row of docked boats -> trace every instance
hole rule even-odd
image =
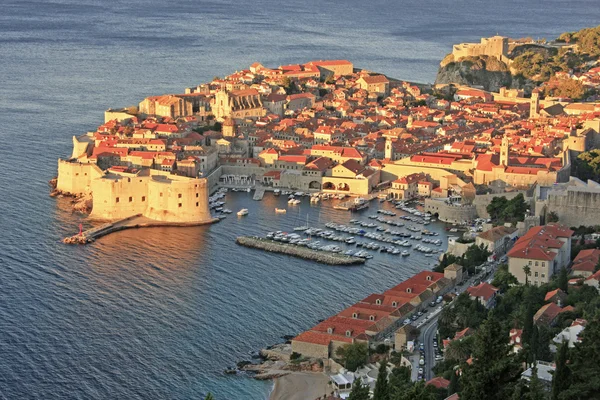
[[[314,241],[309,238],[302,238],[299,234],[293,233],[288,233],[280,231],[270,232],[266,233],[266,238],[276,241],[309,248],[313,250],[335,253],[341,253],[342,249],[338,245],[323,244],[319,241]],[[367,259],[374,257],[365,251],[353,251],[351,252],[347,251],[343,254]]]

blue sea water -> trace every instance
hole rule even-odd
[[[599,24],[600,8],[597,0],[547,1],[424,0],[342,1],[248,1],[68,0],[42,1],[0,0],[0,399],[197,399],[210,391],[219,399],[265,399],[271,384],[221,374],[223,369],[248,356],[248,352],[279,341],[280,336],[298,332],[372,292],[381,291],[427,266],[432,260],[411,256],[407,261],[385,256],[369,261],[365,267],[333,268],[237,247],[233,240],[238,234],[254,234],[303,224],[307,212],[313,225],[351,217],[328,207],[303,208],[298,212],[276,217],[271,211],[283,200],[270,197],[255,203],[245,193],[228,196],[229,209],[250,208],[250,216],[242,220],[232,217],[213,227],[172,229],[162,228],[117,233],[87,247],[68,247],[59,240],[76,230],[81,217],[70,213],[68,199],[49,199],[47,181],[55,174],[57,158],[70,155],[72,136],[93,129],[102,122],[104,109],[135,104],[145,96],[176,92],[259,61],[267,66],[330,58],[347,58],[358,66],[412,81],[433,82],[439,60],[457,43],[495,34],[554,38],[561,32]]]

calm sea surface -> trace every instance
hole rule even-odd
[[[237,235],[289,229],[303,223],[308,212],[311,226],[350,219],[350,215],[327,206],[310,208],[305,200],[299,211],[275,216],[272,210],[285,201],[268,195],[262,202],[253,202],[247,193],[229,194],[227,206],[232,209],[250,208],[250,215],[242,220],[232,216],[213,227],[128,231],[113,235],[87,247],[67,247],[59,241],[75,230],[82,217],[70,213],[67,199],[49,199],[47,182],[56,172],[56,158],[70,155],[71,137],[102,124],[104,109],[134,104],[149,95],[176,92],[259,61],[268,66],[328,58],[347,58],[362,67],[412,81],[433,82],[439,61],[453,44],[495,34],[554,38],[561,32],[600,23],[599,1],[444,1],[440,0],[408,1],[252,1],[65,0],[47,1],[0,0],[0,399],[197,399],[210,390],[219,399],[265,399],[272,384],[223,375],[221,370],[248,356],[248,352],[278,341],[281,335],[296,333],[372,292],[384,290],[431,264],[432,258],[379,256],[361,267],[334,268],[238,247],[233,242]],[[374,203],[367,216],[380,205]]]

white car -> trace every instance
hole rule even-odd
[[[423,373],[423,368],[419,368],[418,373],[422,375]]]

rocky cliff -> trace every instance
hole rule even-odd
[[[456,62],[451,53],[442,60],[436,79],[435,84],[450,84],[474,86],[479,86],[490,91],[498,91],[500,87],[520,87],[521,82],[513,78],[509,68],[505,63],[493,57],[484,56],[463,58]]]

